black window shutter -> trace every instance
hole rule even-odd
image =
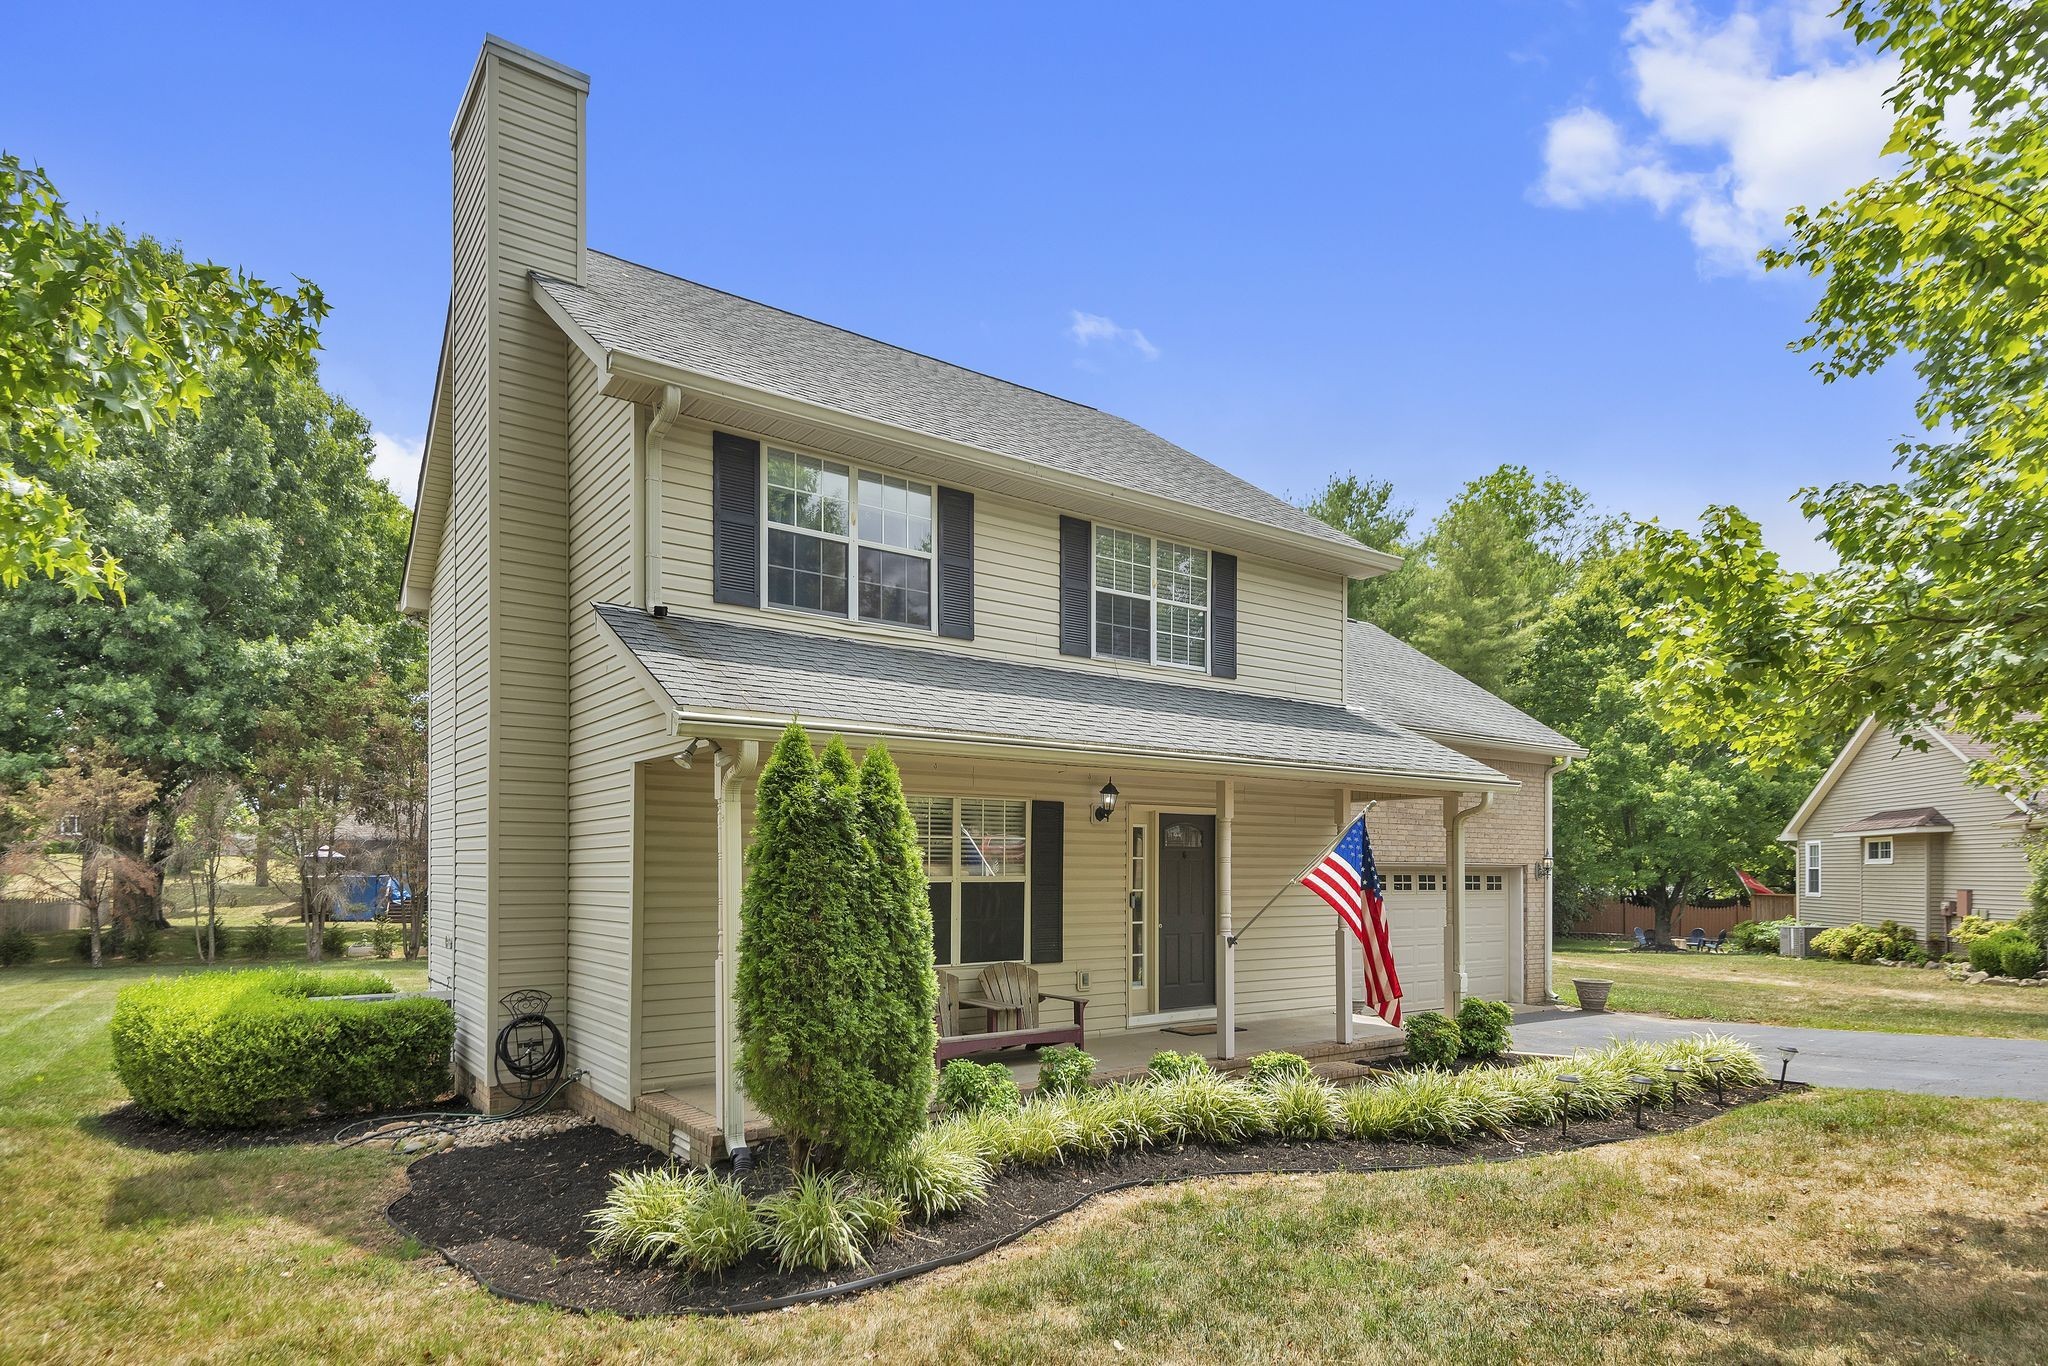
[[[951,947],[951,930],[952,926],[951,907],[952,884],[948,882],[930,883],[928,888],[933,926],[933,943],[935,964],[950,965],[953,961]]]
[[[1063,960],[1063,888],[1064,802],[1039,800],[1030,803],[1030,962],[1035,963],[1057,963]]]
[[[760,573],[759,442],[722,432],[713,433],[713,596],[714,602],[752,607],[760,606]]]
[[[1059,525],[1060,547],[1060,582],[1059,599],[1060,615],[1059,652],[1064,655],[1087,657],[1091,655],[1090,603],[1092,587],[1091,557],[1092,526],[1085,520],[1062,516]]]
[[[1219,678],[1233,679],[1237,677],[1237,615],[1238,560],[1234,555],[1212,552],[1210,591],[1210,674]]]
[[[937,490],[937,623],[940,636],[970,640],[974,638],[974,498],[971,492],[942,487]]]

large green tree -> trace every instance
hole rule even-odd
[[[1348,474],[1332,476],[1305,508],[1321,520],[1367,546],[1392,553],[1401,553],[1408,539],[1413,507],[1396,503],[1392,482]],[[1370,579],[1349,581],[1346,608],[1351,619],[1378,621],[1400,587],[1406,584],[1397,572]]]
[[[1567,913],[1609,897],[1633,899],[1654,908],[1658,937],[1669,941],[1676,911],[1694,897],[1739,892],[1738,869],[1770,879],[1790,875],[1790,854],[1777,835],[1817,774],[1809,767],[1760,768],[1744,762],[1723,743],[1689,741],[1667,732],[1639,695],[1647,666],[1643,644],[1625,624],[1650,596],[1639,553],[1628,547],[1589,560],[1536,627],[1514,683],[1526,709],[1587,747],[1591,754],[1559,776],[1555,790],[1554,834],[1560,908]]]
[[[1654,528],[1647,541],[1655,599],[1643,619],[1658,641],[1652,692],[1670,724],[1765,760],[1811,756],[1864,715],[1874,715],[1905,739],[1929,720],[1957,727],[2004,748],[1979,776],[2036,792],[2048,779],[2048,415],[2048,5],[2007,0],[1848,0],[1840,13],[1853,37],[1898,59],[1888,172],[1818,210],[1794,212],[1787,246],[1763,254],[1768,268],[1818,276],[1823,291],[1795,348],[1815,353],[1819,378],[1832,383],[1903,360],[1918,374],[1923,435],[1899,443],[1897,480],[1805,489],[1798,499],[1840,561],[1834,570],[1792,573],[1765,547],[1756,520],[1729,506],[1709,509],[1700,533]]]
[[[0,587],[11,589],[36,576],[57,580],[82,597],[121,591],[123,571],[118,555],[95,543],[96,523],[49,476],[92,454],[106,435],[119,430],[150,430],[199,410],[210,391],[208,373],[221,363],[242,362],[257,370],[298,370],[309,365],[325,303],[318,289],[303,281],[290,293],[216,265],[194,264],[146,239],[132,239],[119,227],[75,218],[45,172],[13,155],[0,154]]]

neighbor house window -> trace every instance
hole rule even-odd
[[[75,812],[67,812],[60,816],[56,833],[59,838],[73,838],[82,836],[83,828],[81,816]]]
[[[1819,895],[1821,891],[1821,843],[1817,841],[1808,841],[1805,846],[1806,858],[1804,891],[1809,895]]]
[[[1094,609],[1094,653],[1099,657],[1162,664],[1205,670],[1208,666],[1210,552],[1105,526],[1096,526],[1093,565]]]
[[[1146,979],[1146,826],[1135,823],[1131,829],[1131,848],[1128,901],[1130,912],[1130,982],[1132,986],[1144,986]]]
[[[934,495],[930,485],[770,447],[764,457],[766,600],[774,606],[926,630],[932,626]]]
[[[940,962],[964,964],[1022,960],[1027,930],[1026,872],[1028,848],[1027,803],[1021,800],[914,796],[907,799],[917,831],[930,891]]]
[[[1883,839],[1871,839],[1865,843],[1866,863],[1879,864],[1888,864],[1893,862],[1893,841],[1887,837]]]

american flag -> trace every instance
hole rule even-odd
[[[1363,950],[1363,981],[1367,1002],[1388,1025],[1402,1025],[1401,990],[1393,958],[1380,878],[1374,862],[1362,814],[1350,825],[1322,859],[1302,876],[1300,882],[1329,905],[1358,938]]]

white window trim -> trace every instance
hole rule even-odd
[[[1153,861],[1148,843],[1153,825],[1149,821],[1141,820],[1132,824],[1128,856],[1127,927],[1129,942],[1127,981],[1134,992],[1141,993],[1149,987],[1151,958],[1149,947],[1149,932],[1151,927],[1149,884]],[[1027,838],[1027,866],[1030,854]]]
[[[1214,551],[1202,546],[1109,523],[1093,523],[1090,530],[1088,554],[1090,581],[1088,612],[1090,656],[1097,660],[1121,665],[1144,664],[1157,668],[1208,675],[1213,648],[1214,596]],[[1203,656],[1199,664],[1160,660],[1159,655],[1159,608],[1163,605],[1186,609],[1193,605],[1159,597],[1157,546],[1162,542],[1200,551],[1206,557],[1205,602],[1199,609],[1204,619]],[[1097,648],[1097,596],[1100,592],[1147,602],[1149,607],[1148,656],[1142,660],[1106,653]],[[1147,544],[1148,594],[1139,594],[1099,583],[1097,539],[1103,531],[1115,532],[1143,540]]]
[[[1893,839],[1886,837],[1865,839],[1864,846],[1865,863],[1875,865],[1888,865],[1894,863],[1895,847]],[[1883,846],[1883,854],[1880,858],[1876,852],[1879,846]]]
[[[950,802],[952,806],[951,845],[949,852],[950,873],[943,878],[926,874],[927,883],[947,882],[952,886],[947,940],[951,961],[936,965],[940,971],[980,968],[1000,960],[963,961],[960,957],[960,920],[963,899],[960,888],[967,885],[1020,884],[1024,887],[1022,936],[1022,960],[1028,961],[1030,952],[1031,914],[1030,878],[1033,850],[1036,843],[1032,826],[1032,803],[1026,798],[978,793],[912,792],[905,795],[915,799]],[[1025,863],[1021,874],[1000,876],[972,876],[961,872],[959,853],[960,828],[959,805],[962,800],[993,801],[1022,804],[1024,812]]]
[[[781,443],[762,440],[757,481],[757,494],[761,529],[757,571],[762,608],[810,620],[842,621],[859,628],[936,636],[939,616],[939,594],[937,552],[938,526],[938,484]],[[847,546],[847,609],[843,615],[772,602],[769,592],[769,531],[781,530]],[[840,535],[774,522],[769,515],[768,467],[770,449],[846,468],[848,473],[847,534]],[[862,546],[927,560],[929,566],[929,624],[923,627],[859,616],[859,551]],[[929,489],[932,502],[932,548],[928,551],[911,550],[862,539],[859,533],[859,480],[863,473],[880,478],[894,478]]]
[[[1821,842],[1817,840],[1805,841],[1806,861],[1803,886],[1805,896],[1819,896],[1822,891],[1822,873]]]

